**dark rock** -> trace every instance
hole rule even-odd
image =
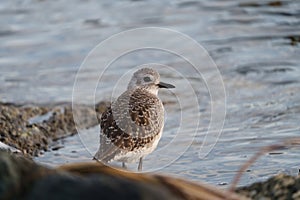
[[[13,156],[6,152],[0,151],[0,199],[16,199],[20,197],[32,186],[32,182],[40,177],[44,176],[52,171],[37,165],[32,162],[26,158],[19,156]]]
[[[95,199],[106,199],[117,200],[121,199],[136,200],[140,199],[155,200],[165,199],[166,200],[186,199],[205,200],[209,199],[222,200],[227,198],[233,200],[241,200],[245,198],[236,195],[219,189],[214,187],[194,183],[180,179],[160,175],[156,175],[133,173],[114,169],[97,162],[85,163],[77,163],[61,166],[58,168],[52,169],[41,166],[26,158],[0,151],[0,199],[29,200],[41,199],[50,200],[54,199],[58,200],[62,199],[66,200]]]
[[[63,145],[58,145],[60,146],[56,146],[52,147],[52,151],[56,151],[64,147]]]
[[[45,168],[34,163],[32,161],[20,156],[13,156],[7,153],[0,151],[0,199],[24,199],[28,200],[39,199],[70,199],[74,200],[85,199],[143,199],[180,199],[164,188],[149,184],[141,183],[111,174],[106,174],[104,173],[85,176],[81,176],[59,170]]]
[[[294,199],[292,200],[300,199],[300,177],[295,177],[283,174],[279,174],[271,178],[264,182],[255,183],[251,185],[246,187],[242,187],[236,190],[236,192],[255,200],[264,199],[272,199],[281,200]]]
[[[169,194],[161,189],[149,185],[143,184],[137,184],[132,181],[112,176],[107,175],[82,177],[76,176],[72,176],[68,174],[53,174],[43,178],[37,181],[33,186],[31,191],[26,195],[28,200],[42,199],[46,200],[59,199],[68,199],[72,200],[81,199],[117,199],[115,200],[124,199],[158,199],[156,200],[165,199],[176,199],[173,195]]]

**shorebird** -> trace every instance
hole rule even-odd
[[[159,73],[153,69],[149,68],[142,68],[134,73],[128,85],[127,90],[118,97],[117,100],[112,103],[102,115],[100,119],[100,125],[101,129],[100,136],[100,146],[94,157],[97,160],[106,163],[113,161],[117,161],[122,162],[122,167],[126,169],[126,163],[130,163],[139,160],[138,171],[142,171],[142,162],[144,157],[154,151],[161,137],[164,125],[164,107],[157,95],[160,88],[176,88],[173,85],[161,82]]]

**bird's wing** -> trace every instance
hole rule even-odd
[[[100,121],[101,132],[100,135],[100,146],[98,151],[95,156],[96,159],[100,161],[107,162],[108,162],[114,158],[116,154],[118,154],[122,149],[121,150],[122,144],[122,138],[125,137],[124,132],[117,126],[116,122],[113,117],[112,109],[110,106],[102,115]]]
[[[95,158],[104,162],[108,162],[114,158],[114,156],[122,151],[132,151],[135,149],[143,147],[153,141],[156,135],[160,133],[163,126],[163,119],[159,118],[164,114],[162,105],[159,99],[155,96],[150,96],[142,91],[138,91],[131,92],[124,92],[102,115],[100,121],[101,130],[100,137],[100,146],[98,151],[95,156]]]

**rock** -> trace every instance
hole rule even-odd
[[[279,174],[271,178],[264,182],[255,183],[249,186],[243,187],[240,188],[236,190],[236,192],[255,200],[264,199],[274,199],[279,200],[294,199],[292,200],[300,199],[300,177],[295,177],[283,174]]]
[[[20,199],[23,193],[27,191],[31,187],[33,182],[40,177],[44,176],[52,171],[37,165],[32,162],[26,158],[19,156],[14,156],[6,152],[0,151],[0,199]]]
[[[19,105],[3,103],[0,102],[0,141],[8,145],[20,150],[29,157],[39,155],[40,151],[49,149],[49,144],[63,137],[69,136],[78,133],[73,119],[72,104],[62,104],[42,106],[24,105]],[[76,113],[84,123],[80,128],[88,128],[97,125],[97,119],[93,119],[91,113],[96,111],[97,115],[101,115],[99,112],[104,110],[106,103],[100,102],[95,108],[92,106],[80,105],[76,106]]]
[[[96,162],[92,163],[83,163],[71,164],[52,169],[41,166],[28,159],[21,156],[17,156],[4,152],[0,152],[0,199],[13,199],[17,200],[22,199],[28,200],[39,199],[43,199],[47,200],[54,199],[70,199],[74,200],[85,199],[113,199],[111,200],[128,199],[132,200],[139,199],[157,200],[164,199],[192,199],[207,200],[211,199],[220,200],[230,197],[228,199],[242,200],[243,198],[234,194],[209,186],[197,184],[180,179],[159,175],[142,174],[127,172],[111,168]]]

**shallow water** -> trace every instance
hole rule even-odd
[[[74,1],[72,5],[62,0],[54,2],[46,1],[10,1],[0,3],[0,101],[26,103],[71,102],[76,74],[85,57],[99,43],[112,35],[131,28],[154,26],[170,28],[188,35],[203,45],[218,66],[226,89],[226,116],[223,131],[212,151],[204,158],[199,158],[200,148],[209,125],[211,114],[210,94],[204,78],[196,74],[193,68],[181,59],[164,51],[151,50],[139,51],[121,57],[109,67],[98,83],[99,71],[104,70],[105,66],[99,64],[107,57],[116,53],[119,48],[126,47],[131,42],[126,40],[116,44],[97,57],[92,58],[87,70],[79,76],[82,81],[80,99],[85,103],[94,101],[110,100],[112,91],[114,99],[123,91],[134,67],[146,63],[157,63],[170,66],[171,70],[160,66],[161,80],[177,85],[174,91],[161,91],[160,96],[166,102],[166,113],[167,117],[164,134],[157,150],[146,158],[144,166],[146,171],[152,169],[196,180],[223,185],[229,184],[239,167],[261,147],[288,138],[300,135],[300,97],[299,93],[300,61],[299,39],[300,35],[300,1],[239,1],[235,0],[221,1],[135,1]],[[97,149],[99,127],[80,132],[81,141],[76,135],[65,139],[53,149],[59,150],[47,152],[35,160],[48,165],[54,165],[78,161],[87,161],[92,158],[81,143],[87,144],[91,153]],[[250,167],[250,171],[244,174],[240,186],[261,180],[282,171],[294,175],[299,168],[299,147],[281,150],[263,157]],[[207,60],[201,60],[201,70],[213,81],[218,75],[208,67],[212,64]],[[183,43],[173,45],[180,46],[190,55],[196,54]],[[194,107],[192,96],[196,96],[196,101],[200,102],[199,107]],[[195,136],[195,122],[199,118],[199,128]],[[95,94],[88,91],[98,82]],[[187,82],[191,84],[192,91],[187,88]],[[129,165],[133,170],[136,165]],[[185,127],[182,132],[179,127]]]

